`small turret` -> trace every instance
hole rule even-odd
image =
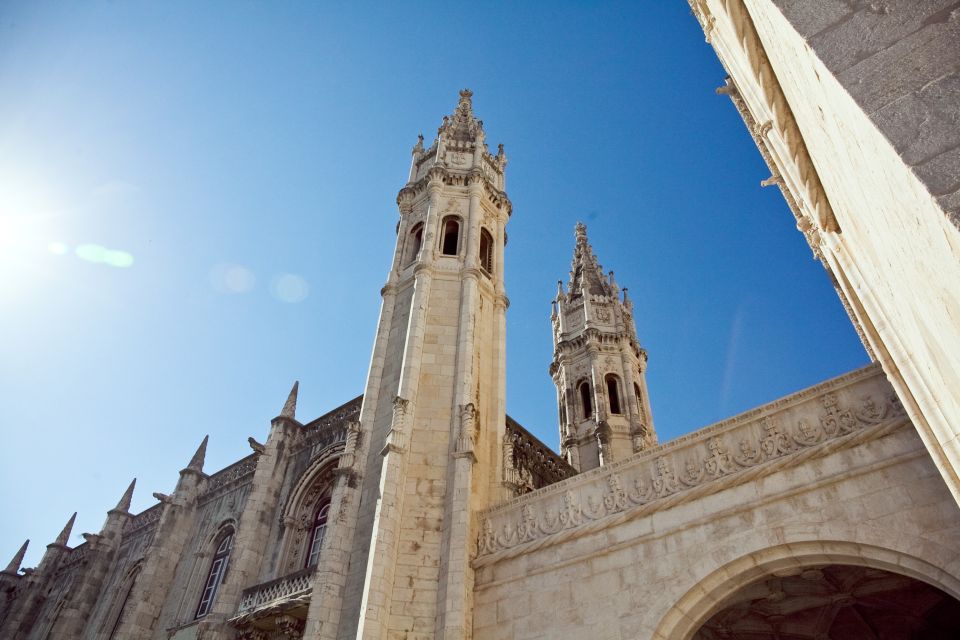
[[[655,441],[645,382],[646,353],[639,345],[633,320],[633,306],[623,288],[623,301],[613,271],[605,274],[588,240],[586,225],[578,223],[575,229],[575,245],[567,290],[559,286],[553,315],[554,359],[550,369],[558,394],[562,453],[574,467],[585,470],[611,462],[651,446]]]

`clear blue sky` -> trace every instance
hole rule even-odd
[[[80,511],[71,544],[99,526],[132,477],[139,478],[133,509],[150,507],[154,491],[169,492],[204,434],[211,434],[206,468],[210,473],[249,453],[247,435],[263,440],[294,379],[302,381],[298,416],[306,422],[362,392],[397,219],[395,195],[404,182],[417,132],[432,138],[442,116],[454,110],[458,88],[470,87],[491,144],[506,144],[508,192],[514,204],[507,249],[509,414],[556,447],[555,393],[546,370],[551,357],[549,306],[558,279],[567,279],[576,220],[584,219],[599,260],[632,292],[641,342],[650,354],[648,380],[656,429],[662,442],[868,362],[821,266],[815,262],[777,189],[758,186],[769,174],[729,99],[713,94],[725,76],[684,0],[638,3],[380,3],[6,2],[0,8],[0,420],[5,439],[0,479],[0,562],[5,564],[26,537],[32,540],[26,565],[33,565],[73,511]]]

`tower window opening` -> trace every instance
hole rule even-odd
[[[423,223],[421,222],[414,226],[410,234],[408,241],[408,249],[404,265],[409,264],[416,260],[422,246],[423,230]]]
[[[480,237],[479,256],[481,267],[488,276],[493,273],[492,263],[493,265],[493,239],[490,233],[485,229],[481,229]]]
[[[458,254],[459,236],[460,223],[458,218],[450,216],[444,219],[442,227],[443,231],[442,237],[441,252],[443,255],[454,256]]]
[[[640,389],[638,385],[634,382],[634,387],[636,403],[638,415],[642,416],[643,413],[642,408],[642,402]]]
[[[620,414],[622,413],[619,395],[619,387],[617,378],[613,375],[607,375],[606,380],[607,392],[610,411],[613,414]]]
[[[307,555],[306,567],[311,567],[316,565],[318,561],[326,531],[328,514],[330,503],[330,499],[325,499],[320,505],[316,513],[310,540],[309,551]]]
[[[584,381],[579,386],[579,392],[580,394],[583,412],[583,418],[588,419],[592,417],[593,413],[591,394],[590,382]]]
[[[199,619],[207,615],[212,607],[216,594],[226,572],[234,535],[232,528],[222,535],[218,542],[197,610],[195,618]]]

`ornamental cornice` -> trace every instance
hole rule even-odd
[[[401,188],[397,198],[398,206],[402,199],[412,198],[428,189],[441,189],[444,185],[451,186],[469,187],[472,182],[479,182],[483,187],[484,193],[490,203],[509,217],[512,213],[512,203],[505,192],[500,190],[484,173],[466,173],[449,170],[441,166],[434,166],[429,169],[425,175]]]
[[[857,444],[879,438],[910,424],[902,406],[877,365],[870,365],[664,444],[538,490],[488,510],[483,514],[476,567],[594,532],[747,482]]]
[[[776,174],[786,179],[786,184],[780,183],[799,197],[809,211],[809,220],[822,232],[840,232],[839,226],[788,102],[743,0],[725,0],[721,3],[707,0],[688,0],[692,10],[704,31],[706,39],[734,78],[734,84],[721,88],[718,92],[729,94],[741,113],[751,112],[750,121],[745,121],[763,156],[768,144],[772,160],[777,169]],[[738,102],[742,98],[750,108],[743,110]],[[753,126],[755,119],[763,121],[760,129]]]

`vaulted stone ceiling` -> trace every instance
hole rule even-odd
[[[724,608],[710,618],[694,636],[694,640],[942,640],[960,638],[960,602],[936,588],[908,577],[881,570],[845,565],[829,565],[773,575],[743,588],[728,599]]]

